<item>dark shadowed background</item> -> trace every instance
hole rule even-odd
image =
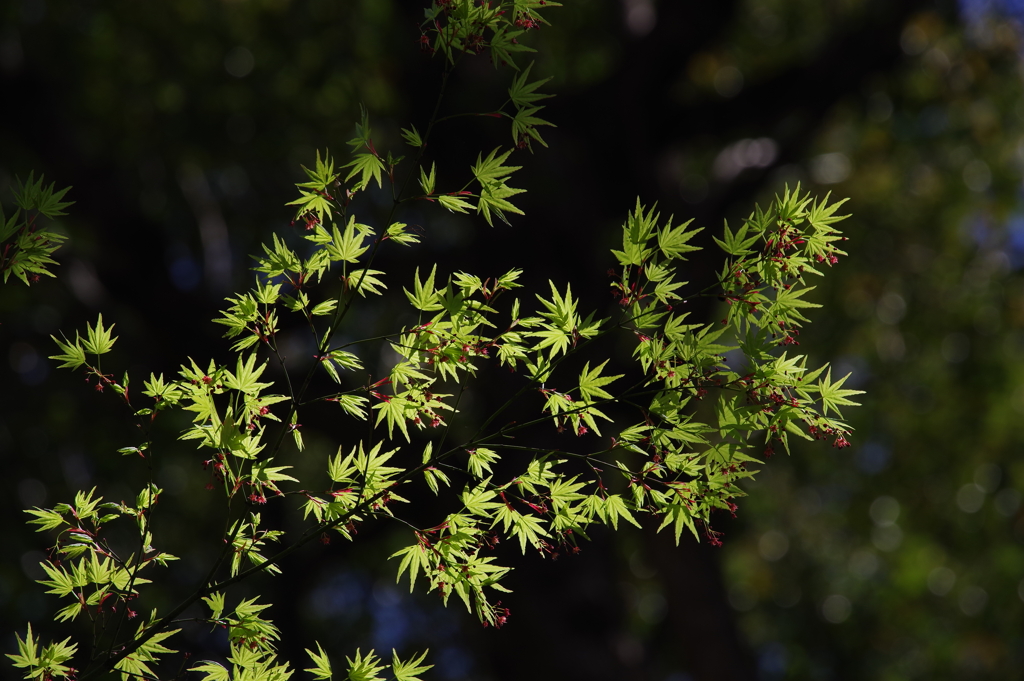
[[[608,309],[608,250],[636,197],[707,228],[704,240],[788,183],[848,198],[848,254],[812,294],[822,306],[800,340],[814,362],[829,361],[867,395],[851,416],[855,446],[841,451],[813,444],[773,458],[749,489],[737,519],[722,518],[723,548],[631,530],[597,535],[578,557],[514,557],[507,627],[486,631],[465,613],[396,585],[388,555],[408,540],[400,527],[374,527],[352,544],[308,547],[284,565],[284,575],[242,587],[275,603],[269,615],[287,633],[281,651],[301,668],[304,648],[317,639],[338,658],[360,646],[406,653],[429,646],[436,679],[726,680],[733,679],[1008,679],[1024,670],[1024,432],[1024,106],[1021,3],[1011,0],[568,0],[530,40],[540,50],[533,75],[549,76],[547,147],[517,154],[525,214],[507,227],[427,208],[401,218],[424,229],[423,245],[384,257],[396,293],[420,262],[492,276],[519,265],[530,288],[570,280],[585,309]],[[0,461],[3,467],[0,629],[5,653],[29,620],[42,629],[57,606],[36,584],[47,541],[23,527],[21,508],[65,501],[75,490],[100,485],[108,499],[129,498],[149,473],[114,451],[137,440],[131,420],[70,373],[52,371],[50,334],[80,329],[100,311],[121,337],[109,368],[142,377],[227,354],[213,319],[227,294],[252,284],[248,255],[275,230],[288,231],[293,184],[321,148],[343,156],[362,102],[372,114],[376,146],[402,152],[398,128],[429,119],[441,64],[416,48],[423,3],[413,0],[169,0],[165,2],[13,0],[0,6],[0,195],[7,206],[14,178],[33,170],[74,189],[57,278],[27,288],[14,282],[0,289]],[[211,556],[199,538],[213,506],[200,453],[173,440],[183,423],[167,422],[156,478],[166,492],[157,521],[167,551],[183,556],[171,584],[145,592],[143,608],[166,607],[199,578]],[[494,108],[508,82],[482,57],[461,64],[444,107],[453,113]],[[507,126],[482,117],[439,129],[434,144],[463,154],[467,168],[478,150],[509,144]],[[326,423],[306,434],[309,449],[288,463],[318,471],[326,454],[359,436]],[[392,330],[398,311],[366,305],[353,322],[352,336]],[[721,263],[713,249],[690,261],[690,281],[707,281]],[[223,654],[223,634],[188,639],[195,654]],[[485,414],[496,398],[482,390],[467,408],[467,418]],[[290,348],[300,365],[309,350],[296,334]],[[385,209],[385,198],[361,207],[367,217]],[[295,523],[292,515],[268,508],[274,523]]]

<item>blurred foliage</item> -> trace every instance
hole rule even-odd
[[[826,453],[809,447],[775,457],[749,488],[750,498],[716,554],[743,643],[700,649],[700,630],[719,632],[717,611],[703,608],[718,582],[688,592],[678,587],[700,552],[667,553],[644,533],[629,534],[613,546],[601,536],[577,558],[520,569],[510,625],[493,639],[427,601],[407,599],[372,567],[398,546],[379,536],[366,553],[348,555],[333,545],[288,567],[307,570],[309,589],[274,618],[330,632],[323,644],[351,646],[358,635],[379,648],[425,642],[439,652],[437,678],[506,678],[516,674],[515,645],[562,625],[579,635],[543,663],[566,678],[739,678],[725,668],[749,646],[761,679],[1013,679],[1023,665],[1024,480],[1019,423],[1024,416],[1024,264],[1022,31],[1011,2],[752,0],[716,3],[580,0],[560,9],[552,26],[537,33],[538,73],[553,74],[549,150],[538,150],[523,173],[536,172],[536,201],[558,202],[556,187],[590,197],[588,207],[538,223],[528,214],[512,230],[538,230],[558,253],[561,233],[587,229],[595,242],[580,263],[603,251],[634,194],[712,227],[795,179],[850,199],[849,256],[815,292],[825,307],[800,341],[869,394],[853,416],[854,448]],[[243,280],[247,254],[267,230],[287,224],[287,189],[316,149],[349,137],[360,101],[380,118],[385,136],[422,112],[432,64],[415,50],[419,2],[169,1],[158,5],[28,0],[0,6],[0,88],[11,96],[0,129],[0,198],[6,202],[14,175],[33,169],[72,189],[75,212],[58,225],[72,237],[60,252],[58,279],[0,295],[6,392],[0,415],[0,456],[18,490],[3,497],[4,518],[120,471],[124,432],[100,426],[80,384],[49,375],[47,334],[80,325],[98,307],[154,359],[147,372],[174,360],[161,325],[197,300],[208,301],[210,319],[221,295]],[[27,531],[5,526],[7,559],[0,564],[0,604],[17,623],[50,611],[53,605],[29,586],[41,543]],[[442,254],[456,251],[499,267],[549,264],[549,252],[517,253],[505,231],[470,235],[456,219],[438,226],[424,245]],[[177,552],[199,567],[206,557],[188,552],[189,534],[204,515],[204,472],[197,466],[158,471],[169,498],[188,498],[194,514],[164,532],[177,535]],[[111,249],[105,235],[132,233],[139,252],[160,252],[159,272]],[[556,613],[545,599],[546,583],[573,585]],[[306,439],[312,452],[331,448],[314,434]],[[458,77],[476,84],[473,64]]]

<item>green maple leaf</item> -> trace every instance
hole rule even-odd
[[[424,651],[419,657],[413,657],[406,661],[402,661],[393,649],[393,655],[392,672],[395,677],[395,681],[421,681],[419,675],[433,668],[433,665],[423,665],[429,650]]]
[[[822,412],[826,417],[830,411],[841,417],[839,406],[858,406],[860,404],[848,399],[852,395],[863,394],[864,391],[848,389],[842,389],[842,386],[851,374],[847,375],[835,382],[831,381],[831,367],[829,369],[826,377],[820,380],[818,385],[820,397],[822,404]]]

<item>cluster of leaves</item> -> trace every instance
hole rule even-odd
[[[546,554],[576,552],[593,525],[638,524],[645,513],[680,538],[683,529],[719,542],[710,520],[716,508],[734,511],[739,481],[752,475],[764,443],[788,445],[788,435],[833,434],[841,447],[849,430],[838,414],[853,393],[787,353],[806,310],[804,277],[837,256],[836,205],[788,191],[718,241],[728,257],[719,281],[691,295],[720,295],[731,304],[722,324],[687,323],[685,286],[676,276],[696,233],[640,205],[625,220],[612,291],[621,304],[621,313],[605,320],[582,312],[569,284],[550,283],[550,297],[516,298],[521,269],[487,279],[466,272],[415,274],[403,294],[419,319],[383,337],[342,342],[349,312],[364,298],[386,295],[385,273],[373,267],[378,250],[388,242],[413,247],[421,236],[395,217],[406,201],[425,200],[462,213],[474,207],[487,223],[521,211],[508,200],[524,190],[509,187],[511,150],[479,154],[464,188],[438,191],[435,162],[426,167],[427,137],[439,119],[436,110],[422,137],[413,126],[402,135],[418,154],[413,166],[374,145],[368,115],[357,124],[351,160],[339,169],[329,153],[319,154],[293,204],[299,232],[273,238],[256,259],[254,288],[228,299],[220,318],[236,360],[229,364],[188,360],[173,379],[151,374],[142,391],[148,405],[133,404],[127,374],[120,383],[101,371],[99,359],[116,341],[101,319],[73,341],[56,339],[62,368],[84,369],[100,390],[111,386],[143,429],[167,409],[188,412],[192,423],[180,436],[203,450],[210,482],[227,499],[221,554],[194,593],[168,612],[153,612],[133,635],[121,636],[146,565],[174,559],[154,549],[149,515],[161,492],[152,482],[143,489],[134,508],[80,494],[75,504],[30,511],[41,530],[61,530],[43,584],[68,603],[56,616],[62,620],[88,615],[95,629],[84,679],[116,668],[124,679],[151,678],[183,611],[202,601],[209,611],[202,623],[229,628],[229,665],[203,660],[190,667],[207,679],[285,680],[293,673],[275,655],[280,632],[264,614],[271,605],[248,598],[228,608],[229,588],[256,573],[278,572],[280,559],[332,531],[353,542],[358,524],[397,517],[413,528],[410,544],[392,556],[413,590],[421,575],[446,604],[453,593],[487,626],[502,626],[509,610],[491,598],[510,568],[496,563],[493,548],[501,539]],[[475,3],[455,0],[433,3],[424,30],[453,67],[456,52],[473,54],[486,31],[496,63],[506,61],[519,33],[539,22],[537,2]],[[371,422],[359,442],[342,441],[354,429],[339,427],[338,453],[323,462],[321,478],[299,480],[274,463],[289,436],[298,451],[304,449],[299,413],[312,403],[338,404],[341,420]],[[521,389],[462,442],[448,442],[463,391],[490,363],[517,373]],[[15,660],[30,679],[67,675],[75,647],[65,642],[41,648],[30,630]],[[305,375],[294,374],[278,346],[280,319],[293,314],[308,328],[318,359]],[[377,681],[386,670],[397,681],[415,681],[426,668],[423,655],[383,665],[374,651],[347,659],[347,678]],[[512,82],[514,137],[543,141],[535,131],[539,82],[528,83],[529,67]],[[357,221],[353,200],[373,183],[392,188],[393,210],[378,226]],[[356,377],[362,369],[356,345],[387,342],[398,357],[388,375],[372,383]],[[627,334],[635,344],[636,366],[612,375],[609,357],[595,357],[593,341],[609,334]],[[403,487],[418,484],[450,499],[450,512],[427,523],[403,503]],[[271,502],[301,506],[308,527],[297,538],[265,525],[259,508]],[[103,525],[128,516],[137,522],[138,552],[118,555],[100,533]],[[332,664],[318,643],[308,672],[318,679],[332,679]],[[514,404],[535,401],[536,416],[516,423],[501,418]],[[286,376],[283,395],[261,378],[274,357]],[[146,440],[119,451],[153,462],[161,447]],[[565,447],[530,446],[525,435],[563,433]],[[724,354],[737,350],[744,368],[729,369]],[[714,418],[703,419],[699,404],[714,403]],[[406,193],[411,178],[418,176],[422,193]],[[601,437],[601,426],[615,432],[610,441]]]
[[[47,267],[57,264],[50,256],[62,245],[67,236],[48,229],[40,218],[51,220],[67,214],[63,210],[74,203],[62,200],[71,187],[55,190],[54,182],[46,186],[42,175],[36,180],[32,172],[25,183],[18,179],[13,191],[17,209],[8,218],[0,204],[0,272],[6,284],[12,274],[27,285],[38,281],[41,276],[55,276]]]
[[[728,254],[717,284],[707,289],[728,303],[728,315],[718,324],[687,323],[688,313],[677,309],[685,302],[679,292],[687,283],[677,280],[672,264],[694,248],[688,243],[697,230],[686,231],[688,224],[657,226],[659,217],[638,204],[623,228],[623,250],[613,251],[621,266],[612,283],[613,293],[627,312],[638,341],[634,354],[649,377],[644,385],[654,393],[644,409],[644,420],[619,434],[622,446],[650,461],[630,475],[635,504],[663,518],[662,527],[673,523],[677,539],[684,526],[696,535],[700,524],[711,542],[720,542],[710,526],[710,513],[718,508],[735,512],[734,498],[742,495],[735,483],[753,474],[749,467],[781,445],[788,451],[790,433],[806,438],[835,435],[835,447],[848,446],[849,427],[839,419],[839,407],[854,404],[849,398],[859,391],[841,389],[845,378],[833,382],[825,367],[807,371],[806,356],[787,354],[798,328],[806,319],[800,311],[815,305],[800,298],[812,288],[803,284],[806,274],[822,274],[813,265],[836,262],[836,241],[843,239],[833,225],[843,218],[834,215],[841,202],[815,201],[797,188],[776,198],[766,211],[758,207],[735,233],[726,224],[723,238],[714,240]],[[716,390],[715,417],[706,424],[694,419],[690,401],[703,399]],[[663,479],[672,493],[658,492],[649,485],[652,478]],[[756,452],[754,435],[763,433],[762,450]],[[740,366],[729,367],[726,354],[739,352],[732,362]]]
[[[472,0],[434,0],[430,8],[424,10],[425,19],[421,27],[421,47],[429,52],[442,54],[449,63],[454,64],[461,54],[479,54],[488,49],[494,66],[507,65],[517,68],[512,54],[536,51],[518,41],[525,32],[549,24],[541,15],[541,11],[562,4],[546,0],[507,0],[499,2],[479,2]]]
[[[125,620],[137,617],[131,602],[140,596],[137,588],[152,581],[140,576],[141,571],[151,565],[166,566],[177,557],[153,548],[149,516],[162,490],[150,483],[138,493],[134,508],[124,503],[105,502],[92,491],[78,493],[72,504],[62,503],[51,509],[28,509],[39,531],[58,531],[57,540],[49,560],[41,564],[47,576],[38,582],[49,589],[45,592],[63,598],[68,604],[54,615],[57,622],[72,621],[82,616],[88,617],[97,631],[120,628]],[[77,649],[77,644],[51,643],[38,654],[39,642],[29,627],[25,641],[19,640],[19,654],[10,656],[16,666],[27,668],[25,678],[33,679],[69,676],[76,670],[66,665]],[[151,634],[135,649],[121,658],[115,667],[126,676],[153,677],[153,672],[148,665],[156,660],[158,654],[175,652],[160,644],[178,630],[163,630]],[[138,539],[137,553],[123,555],[115,549],[106,531],[112,522],[120,519],[134,521]],[[156,620],[155,610],[147,622],[139,626],[137,637]]]

